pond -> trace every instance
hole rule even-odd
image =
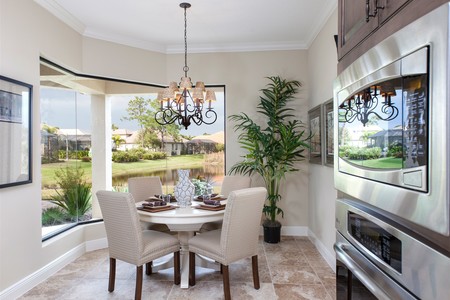
[[[124,174],[113,177],[112,182],[113,187],[117,189],[123,189],[127,186],[127,182],[128,178],[132,177],[151,176],[156,176],[160,177],[164,188],[166,193],[173,193],[173,187],[178,179],[177,168],[173,169],[155,170],[151,171],[129,174]],[[198,178],[200,177],[208,179],[216,189],[221,186],[224,174],[224,170],[223,165],[204,165],[206,166],[195,168],[189,168],[190,172],[190,178]]]

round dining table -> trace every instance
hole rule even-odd
[[[225,209],[219,210],[208,210],[198,208],[200,204],[194,202],[191,206],[183,208],[179,207],[170,210],[155,212],[151,212],[140,210],[138,212],[141,222],[161,224],[166,224],[171,231],[176,231],[180,242],[181,274],[181,288],[189,288],[188,277],[189,268],[188,245],[188,241],[201,227],[205,223],[223,220]],[[219,270],[219,264],[203,259],[198,260],[200,266]],[[167,268],[173,266],[173,262],[168,262],[153,267],[152,270],[155,271]],[[226,201],[222,201],[222,205],[226,203]]]

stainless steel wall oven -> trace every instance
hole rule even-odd
[[[339,75],[334,85],[335,129],[335,185],[339,192],[336,208],[337,241],[335,247],[337,259],[338,299],[377,299],[450,299],[450,180],[450,4],[447,3],[400,30],[364,54]]]

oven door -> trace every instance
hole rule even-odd
[[[378,299],[384,299],[388,300],[393,299],[418,299],[411,294],[367,259],[338,232],[336,239],[336,243],[334,247],[336,252],[336,268],[337,300],[363,299],[365,300]]]

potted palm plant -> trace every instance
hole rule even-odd
[[[247,114],[243,113],[229,116],[229,119],[235,122],[234,130],[240,132],[238,141],[242,148],[247,151],[242,160],[231,167],[229,173],[246,175],[259,174],[263,179],[268,192],[267,199],[263,209],[266,219],[263,223],[264,231],[264,241],[270,243],[276,243],[280,242],[281,223],[276,219],[278,215],[284,216],[284,211],[277,205],[281,198],[280,184],[287,173],[299,171],[295,164],[305,159],[304,152],[309,146],[310,135],[305,133],[304,124],[294,116],[294,109],[286,106],[293,100],[301,85],[299,81],[282,79],[278,76],[267,77],[270,81],[266,88],[261,90],[260,102],[257,106],[257,113],[262,115],[265,119],[264,124],[259,124],[251,119]]]

